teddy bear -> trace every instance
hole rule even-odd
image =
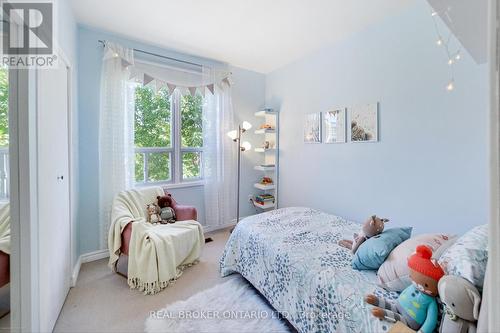
[[[160,212],[160,219],[162,224],[171,223],[175,223],[176,218],[174,209],[170,206],[172,206],[172,199],[170,194],[163,196],[157,196],[157,200]]]
[[[444,271],[435,260],[432,259],[432,249],[425,245],[420,245],[416,247],[416,252],[408,258],[408,265],[410,269],[410,277],[413,283],[401,293],[395,302],[384,299],[371,294],[365,295],[365,302],[375,306],[372,310],[372,314],[379,319],[385,319],[393,322],[399,321],[416,331],[426,333],[432,333],[436,327],[438,319],[438,305],[436,299],[438,295],[438,284],[440,280],[444,275]]]
[[[147,214],[147,220],[148,222],[153,224],[157,223],[161,221],[161,218],[159,214],[158,215],[159,209],[159,208],[154,202],[153,204],[149,204],[146,206]]]
[[[448,275],[439,280],[438,288],[441,301],[446,305],[445,309],[445,313],[442,319],[439,332],[444,333],[471,333],[476,332],[476,321],[478,320],[481,301],[481,296],[478,290],[473,284],[461,277]]]
[[[389,220],[384,218],[380,218],[373,214],[363,225],[362,229],[360,234],[354,234],[353,240],[341,240],[338,244],[346,248],[351,249],[353,254],[354,254],[362,243],[368,239],[377,235],[383,232],[385,223],[389,222]]]

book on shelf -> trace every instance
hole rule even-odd
[[[270,202],[260,202],[255,200],[254,203],[257,205],[265,206],[266,204],[270,203],[274,204],[274,201]]]
[[[260,195],[256,195],[254,199],[256,203],[263,205],[266,203],[270,202],[274,202],[275,200],[274,196],[269,194],[262,194]]]

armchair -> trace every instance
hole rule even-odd
[[[128,261],[129,247],[131,236],[133,224],[129,223],[123,230],[121,234],[121,240],[120,257],[117,263],[117,273],[126,277],[127,277],[128,267]],[[194,220],[197,221],[197,211],[195,207],[183,205],[178,204],[166,188],[163,188],[164,193],[170,198],[170,207],[172,207],[175,213],[177,222],[178,221]]]

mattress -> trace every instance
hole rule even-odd
[[[227,243],[220,262],[220,270],[222,277],[238,272],[253,285],[269,302],[278,311],[300,332],[387,332],[393,324],[386,321],[380,321],[370,314],[371,305],[364,303],[364,294],[371,293],[390,299],[397,299],[397,293],[388,292],[376,285],[376,271],[358,271],[351,268],[352,255],[350,251],[337,245],[338,241],[345,238],[350,239],[355,232],[359,232],[361,225],[342,218],[308,208],[295,207],[280,209],[246,218],[237,225]]]

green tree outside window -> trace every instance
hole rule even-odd
[[[135,90],[135,148],[173,148],[173,130],[172,98],[166,88],[162,88],[155,92],[151,87],[137,86]],[[203,100],[202,96],[185,95],[180,97],[180,126],[179,131],[181,148],[180,165],[184,179],[201,178],[201,161],[202,157],[200,152],[184,152],[182,148],[203,148],[202,110]],[[147,182],[168,181],[172,179],[171,173],[173,160],[173,153],[167,152],[160,152],[156,153],[137,153],[135,161],[135,182]],[[148,173],[148,179],[144,179],[143,168],[147,157]]]

